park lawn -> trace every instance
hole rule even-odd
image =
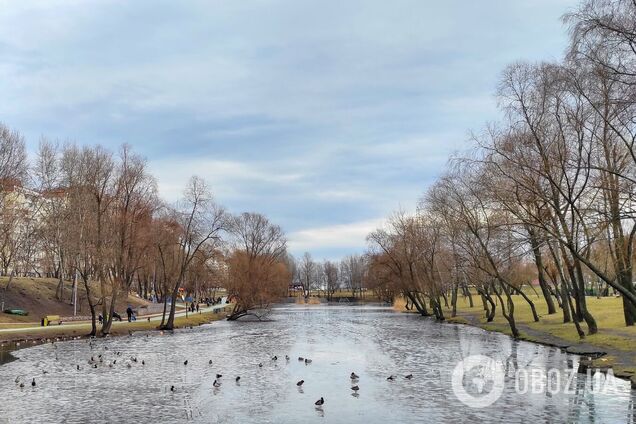
[[[622,302],[622,298],[612,297],[586,297],[588,308],[596,320],[599,331],[594,335],[586,335],[585,342],[595,345],[628,351],[636,351],[636,326],[627,327],[624,322]],[[547,306],[543,296],[538,297],[534,296],[529,296],[535,305],[540,321],[534,322],[530,307],[526,301],[520,296],[513,296],[515,307],[515,322],[520,325],[526,325],[531,328],[573,342],[579,342],[580,340],[573,323],[562,323],[563,318],[561,310],[557,308],[557,314],[547,315]],[[458,315],[469,315],[478,316],[481,323],[487,325],[481,305],[481,301],[478,297],[474,297],[475,306],[470,309],[467,299],[458,298]],[[498,310],[492,324],[509,325]],[[582,330],[586,330],[586,324],[581,322]]]

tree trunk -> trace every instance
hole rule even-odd
[[[533,252],[538,275],[539,284],[547,305],[548,310],[548,314],[553,314],[557,312],[547,284],[544,271],[543,260],[539,242],[536,236],[535,230],[528,226],[527,229],[529,235],[530,235],[529,239]]]
[[[508,321],[511,331],[513,338],[518,339],[520,335],[518,330],[516,324],[514,317],[514,303],[512,299],[509,291],[505,284],[500,283],[502,290],[505,294],[508,307],[508,313],[505,307],[504,302],[500,294],[495,290],[494,290],[500,302],[503,316]]]

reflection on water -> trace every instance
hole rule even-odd
[[[539,371],[555,368],[564,371],[577,367],[578,359],[553,348],[512,340],[508,337],[465,326],[443,325],[412,315],[395,313],[387,308],[323,306],[291,306],[275,310],[268,322],[222,322],[160,336],[138,333],[133,336],[92,341],[81,340],[42,345],[13,352],[18,359],[0,367],[0,422],[141,422],[270,423],[342,422],[351,423],[399,422],[633,422],[635,394],[624,381],[615,380],[607,393],[597,393],[589,389],[590,379],[581,374],[574,375],[571,393],[517,393],[512,371],[508,373],[503,396],[491,406],[483,409],[470,408],[457,401],[450,384],[452,370],[461,359],[474,354],[487,355],[504,363],[508,371],[520,368]],[[17,376],[28,384],[34,376],[38,386],[20,388],[14,381]],[[351,371],[359,375],[359,392],[351,391]],[[322,396],[325,400],[324,407],[316,408],[313,403]],[[220,387],[213,387],[216,373],[222,374]],[[297,357],[311,358],[312,363],[306,364]],[[92,355],[98,368],[88,363]],[[295,384],[301,379],[306,381],[301,388]]]

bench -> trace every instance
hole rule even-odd
[[[48,326],[54,323],[57,323],[57,325],[61,325],[62,323],[61,317],[58,315],[48,315],[43,318],[42,317],[41,326]]]

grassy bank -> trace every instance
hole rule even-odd
[[[533,293],[528,294],[533,302],[540,318],[539,322],[533,321],[530,307],[521,296],[513,296],[515,307],[515,319],[523,340],[560,347],[571,353],[595,355],[597,352],[603,356],[593,360],[593,365],[602,368],[611,367],[616,376],[632,379],[632,386],[636,386],[636,326],[626,327],[623,316],[622,299],[614,297],[587,297],[588,308],[597,321],[598,333],[594,335],[586,335],[585,339],[580,339],[573,323],[563,323],[562,311],[557,308],[557,314],[548,315],[546,302],[543,297]],[[491,323],[487,323],[480,296],[473,295],[474,307],[470,308],[468,298],[460,297],[457,303],[457,317],[450,318],[451,312],[449,308],[444,310],[448,322],[477,326],[487,330],[511,334],[508,323],[502,315],[498,304],[495,319]],[[404,299],[399,299],[393,304],[396,309],[406,312]],[[586,329],[585,323],[581,323],[583,329]]]
[[[64,339],[74,338],[80,336],[86,336],[91,330],[91,323],[82,323],[80,324],[55,326],[27,329],[23,332],[9,333],[0,333],[0,342],[19,342],[38,341],[57,338]],[[175,317],[175,328],[183,328],[196,326],[208,323],[225,318],[226,312],[222,311],[189,314],[188,317],[182,316]],[[156,330],[161,322],[156,320],[151,321],[143,320],[132,322],[114,322],[110,334],[112,336],[127,335],[131,332]]]
[[[46,315],[72,316],[74,308],[70,303],[72,296],[72,285],[71,281],[65,281],[60,301],[56,298],[56,292],[58,285],[58,279],[47,278],[14,277],[5,294],[5,309],[22,309],[28,312],[28,316],[12,315],[0,312],[0,328],[3,323],[28,323],[39,322],[42,317]],[[146,301],[135,296],[130,295],[119,300],[116,306],[116,311],[123,312],[129,304],[135,308],[148,305]],[[89,309],[83,286],[80,285],[78,292],[78,315],[89,315]],[[9,279],[5,277],[0,277],[0,288],[6,287]]]

